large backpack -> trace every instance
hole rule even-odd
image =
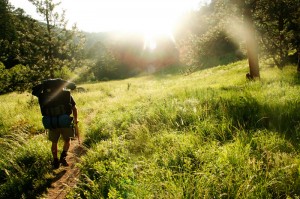
[[[72,120],[70,116],[72,112],[71,95],[69,90],[65,90],[64,88],[76,89],[75,83],[70,82],[60,79],[50,79],[44,81],[39,85],[33,88],[32,94],[38,97],[41,112],[43,116],[43,124],[46,129],[65,128],[70,127]]]

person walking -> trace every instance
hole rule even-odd
[[[68,89],[72,90],[76,88],[75,84],[61,79],[49,79],[38,85],[33,88],[32,94],[38,97],[40,107],[43,117],[42,121],[45,128],[48,129],[48,139],[52,142],[51,149],[52,154],[53,158],[53,168],[58,170],[60,164],[64,166],[69,166],[66,160],[67,154],[70,147],[70,142],[72,137],[74,137],[74,129],[78,129],[78,111],[75,102]],[[58,157],[58,142],[60,137],[62,137],[64,142],[62,151],[59,160]],[[79,133],[77,132],[78,141],[80,142]]]

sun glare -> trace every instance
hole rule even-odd
[[[133,32],[143,33],[145,40],[145,46],[152,50],[156,48],[155,37],[162,35],[170,37],[172,40],[172,31],[182,14],[189,10],[197,8],[202,3],[210,1],[208,0],[97,0],[99,1],[91,0],[85,0],[83,4],[76,3],[72,0],[64,0],[61,5],[66,8],[68,18],[68,15],[71,23],[73,21],[77,23],[79,28],[84,30],[93,32],[108,31]]]
[[[147,48],[151,50],[151,51],[155,49],[156,49],[157,44],[156,43],[155,39],[151,37],[153,36],[149,35],[144,35],[144,49],[148,49]]]
[[[66,10],[66,18],[69,22],[70,29],[75,22],[80,30],[88,32],[108,32],[112,31],[140,33],[144,35],[145,39],[145,46],[153,51],[157,45],[155,39],[159,36],[166,36],[173,40],[172,31],[182,15],[187,11],[199,8],[199,6],[209,2],[212,0],[96,0],[53,0],[55,3],[60,2],[61,9]],[[25,0],[9,0],[14,6],[22,8],[31,16],[39,20],[43,20],[43,18],[37,14],[34,6]]]

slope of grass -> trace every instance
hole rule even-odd
[[[80,85],[88,91],[84,93],[72,93],[79,109],[80,128],[85,139],[85,145],[89,148],[80,165],[82,172],[78,186],[70,192],[68,198],[277,198],[300,198],[300,161],[299,154],[300,118],[299,110],[300,106],[300,82],[293,66],[288,66],[282,71],[272,68],[261,67],[261,81],[253,82],[246,81],[245,75],[248,70],[246,61],[196,72],[189,75],[177,74],[158,74],[117,81]],[[50,144],[43,129],[37,100],[27,93],[21,94],[12,93],[7,95],[0,96],[0,198],[31,198],[36,197],[45,190],[54,175],[50,168],[51,158]]]
[[[86,143],[91,149],[83,159],[81,166],[83,174],[79,186],[71,193],[69,197],[88,198],[106,197],[113,198],[266,198],[299,197],[300,171],[299,147],[298,143],[299,137],[300,117],[298,113],[300,96],[298,77],[294,73],[294,67],[288,67],[283,71],[267,68],[262,68],[262,80],[258,82],[249,82],[244,79],[247,69],[245,62],[238,63],[197,72],[187,76],[178,75],[150,76],[130,79],[125,81],[112,82],[99,85],[88,85],[94,93],[92,99],[96,96],[100,99],[91,103],[98,107],[86,133]]]

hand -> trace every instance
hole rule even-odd
[[[79,146],[81,144],[80,133],[79,135],[78,121],[74,121],[75,127],[76,137],[77,135]]]

